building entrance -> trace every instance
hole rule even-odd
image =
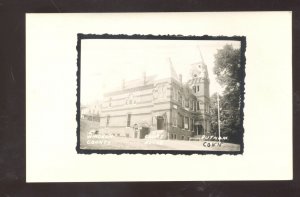
[[[163,130],[164,128],[164,118],[162,116],[158,116],[157,119],[157,130]]]
[[[142,139],[146,138],[144,137],[150,133],[150,131],[149,127],[142,127],[140,131],[140,138]]]
[[[198,125],[196,126],[197,128],[197,135],[203,135],[204,134],[202,125]]]

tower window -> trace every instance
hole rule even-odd
[[[197,105],[197,110],[200,110],[200,102],[198,100]]]
[[[182,101],[182,96],[178,91],[178,102],[181,103]]]
[[[197,87],[197,92],[199,92],[199,84]]]
[[[185,100],[185,108],[189,108],[189,101],[187,100]]]

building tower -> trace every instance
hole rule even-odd
[[[207,67],[202,58],[202,61],[195,63],[191,65],[191,71],[190,69],[191,79],[188,83],[190,88],[192,89],[193,93],[197,98],[196,109],[198,113],[198,118],[197,116],[198,121],[195,122],[197,129],[197,135],[209,135],[210,131],[211,120],[210,111],[210,100],[209,85],[210,83],[207,68]]]

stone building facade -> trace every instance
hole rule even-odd
[[[165,132],[165,139],[173,139],[188,140],[192,137],[200,135],[208,135],[210,130],[209,95],[209,79],[206,65],[202,62],[192,64],[190,69],[191,75],[187,83],[182,83],[182,76],[177,74],[171,63],[168,69],[164,71],[164,75],[147,76],[145,72],[140,79],[129,81],[124,81],[118,90],[108,92],[104,95],[104,99],[102,103],[99,118],[99,128],[100,132],[109,133],[117,136],[121,136],[139,138],[144,138],[148,135],[158,130]]]

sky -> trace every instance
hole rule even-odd
[[[217,92],[221,93],[221,89],[216,80],[216,77],[213,73],[214,61],[214,57],[218,49],[222,49],[225,44],[230,44],[235,48],[240,48],[240,41],[225,41],[192,40],[142,40],[108,39],[83,39],[81,45],[81,104],[88,104],[102,99],[103,93],[121,86],[123,80],[129,80],[141,78],[144,72],[148,75],[154,75],[167,69],[170,64],[170,60],[178,75],[181,74],[184,82],[190,79],[190,65],[197,62],[201,61],[201,53],[207,67],[210,80],[210,94]]]

